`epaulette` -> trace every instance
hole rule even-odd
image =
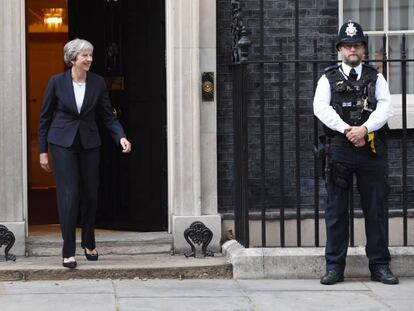
[[[362,64],[363,66],[364,67],[368,69],[373,70],[376,72],[378,72],[378,67],[370,64],[364,64],[366,63]]]
[[[341,66],[338,64],[334,65],[333,65],[325,68],[324,71],[325,73],[332,70],[337,69]]]

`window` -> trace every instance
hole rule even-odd
[[[414,0],[339,0],[339,24],[341,25],[348,20],[351,19],[361,24],[364,32],[369,38],[368,48],[371,59],[381,59],[383,54],[383,35],[385,34],[387,39],[386,50],[388,58],[397,59],[401,58],[402,35],[406,34],[406,56],[410,59],[414,59]],[[401,111],[402,94],[401,87],[401,65],[398,63],[388,63],[388,76],[386,77],[389,82],[395,113],[394,117],[389,122],[389,127],[395,129],[402,128]],[[414,62],[407,62],[407,75],[406,79],[407,91],[407,128],[414,128],[414,107],[408,103],[414,103]],[[382,63],[375,64],[381,69]]]

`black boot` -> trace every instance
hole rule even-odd
[[[398,278],[393,274],[388,265],[373,265],[369,267],[369,268],[371,272],[371,280],[381,282],[385,284],[398,284],[399,282]]]
[[[335,284],[339,282],[343,282],[344,281],[344,277],[343,272],[341,272],[334,270],[327,270],[324,276],[321,278],[320,283],[324,285],[331,285]]]

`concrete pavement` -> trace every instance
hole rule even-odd
[[[34,310],[51,311],[82,310],[95,311],[170,310],[178,311],[185,310],[306,310],[413,310],[414,302],[414,278],[401,278],[399,285],[389,286],[363,279],[355,279],[331,286],[320,285],[318,280],[179,280],[164,279],[144,280],[139,279],[127,280],[85,280],[0,282],[0,311],[30,311]]]

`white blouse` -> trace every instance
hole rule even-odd
[[[76,103],[78,111],[78,113],[80,113],[82,106],[85,94],[85,89],[86,83],[77,83],[73,81],[73,86]]]

